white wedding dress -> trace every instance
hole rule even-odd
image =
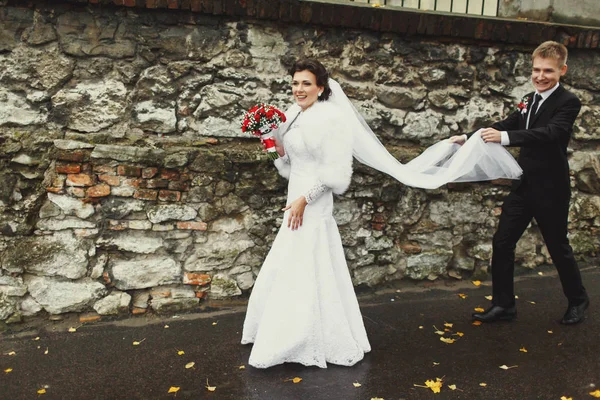
[[[242,344],[254,343],[248,364],[260,369],[287,362],[292,362],[325,368],[327,363],[350,366],[360,361],[371,350],[346,262],[339,232],[333,216],[333,194],[329,188],[305,208],[303,224],[298,230],[293,231],[287,227],[288,211],[284,215],[281,227],[260,271],[249,301],[242,337]],[[284,136],[284,146],[291,165],[288,192],[288,204],[320,184],[317,175],[318,163],[306,147],[299,128],[293,125]]]

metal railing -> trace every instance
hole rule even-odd
[[[462,14],[468,14],[494,17],[498,15],[498,9],[500,4],[500,0],[348,0],[349,2],[360,3],[366,3],[375,5],[410,8],[428,11],[438,11]]]

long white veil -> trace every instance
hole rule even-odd
[[[334,79],[329,79],[329,83],[332,93],[328,101],[334,103],[342,112],[346,121],[353,130],[354,139],[353,154],[356,159],[364,164],[387,174],[404,184],[409,186],[427,189],[434,189],[450,182],[466,182],[492,180],[501,178],[512,179],[518,179],[523,171],[510,153],[501,144],[491,143],[486,143],[482,140],[478,131],[462,146],[444,140],[429,147],[420,155],[406,164],[402,164],[389,153],[347,97],[339,84]]]

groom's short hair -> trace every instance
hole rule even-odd
[[[554,41],[546,41],[537,47],[532,54],[532,61],[537,57],[549,59],[553,59],[557,60],[560,68],[566,64],[568,55],[568,51],[566,47],[562,44]]]

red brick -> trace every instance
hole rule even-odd
[[[201,299],[206,297],[207,292],[204,292],[198,291],[196,292],[195,293],[195,297]]]
[[[161,172],[160,178],[162,179],[175,180],[179,180],[180,174],[180,172],[176,170],[169,170],[163,169]]]
[[[138,199],[147,200],[156,200],[159,193],[155,190],[147,189],[139,189],[134,193],[133,197]]]
[[[59,187],[47,187],[46,190],[47,192],[56,193],[54,194],[62,193],[63,191],[63,189]]]
[[[136,307],[132,307],[132,314],[134,315],[145,314],[147,311],[147,309],[145,308]]]
[[[103,279],[106,284],[108,284],[112,283],[111,277],[107,271],[106,270],[103,274]]]
[[[178,9],[179,7],[179,0],[168,0],[168,8],[173,9]]]
[[[205,222],[197,221],[181,221],[177,222],[177,228],[183,230],[196,230],[203,231],[207,230],[207,225]]]
[[[158,172],[158,168],[150,167],[148,168],[144,168],[142,171],[142,178],[147,179],[153,178]]]
[[[141,176],[141,168],[139,167],[123,165],[119,165],[117,168],[117,174],[122,176],[126,176],[137,177]]]
[[[55,169],[57,173],[68,174],[77,174],[81,172],[81,165],[79,164],[58,164],[60,165],[56,165]]]
[[[102,183],[104,184],[99,184],[95,186],[91,187],[87,190],[87,196],[92,197],[105,197],[109,195],[110,195],[110,186],[106,184]]]
[[[67,177],[66,184],[69,186],[77,186],[81,187],[88,186],[93,186],[94,184],[94,180],[92,176],[91,175],[83,174],[69,174]]]
[[[170,181],[168,184],[168,189],[172,190],[183,191],[188,191],[189,189],[189,184],[188,182],[176,181]]]
[[[385,224],[377,223],[372,223],[371,225],[374,230],[383,231],[385,227]]]
[[[101,319],[101,316],[95,313],[86,313],[79,316],[79,322],[82,323],[86,323],[95,322]]]
[[[167,188],[169,185],[169,181],[162,179],[150,179],[140,182],[140,186],[151,189],[158,189]]]
[[[108,220],[108,229],[111,230],[119,231],[126,230],[128,227],[128,221],[110,220]]]
[[[125,186],[137,188],[139,188],[141,185],[142,180],[140,179],[125,179],[123,180],[122,181],[122,185]]]
[[[179,201],[181,198],[181,192],[176,191],[164,190],[160,190],[159,193],[158,197],[160,201]]]
[[[81,151],[75,151],[59,150],[56,157],[59,160],[77,162],[83,162],[86,157],[85,153]]]
[[[405,253],[410,254],[417,254],[422,252],[422,249],[420,245],[413,243],[404,243],[400,245],[400,247]]]
[[[124,5],[128,7],[135,7],[136,5],[136,0],[124,0]]]
[[[98,174],[107,175],[115,175],[115,167],[108,165],[94,165],[93,167],[93,171]]]
[[[120,178],[116,176],[112,175],[98,175],[98,180],[99,180],[111,186],[119,186],[121,183]]]
[[[197,273],[185,272],[183,278],[183,284],[190,285],[206,285],[210,283],[211,281],[211,275]]]

